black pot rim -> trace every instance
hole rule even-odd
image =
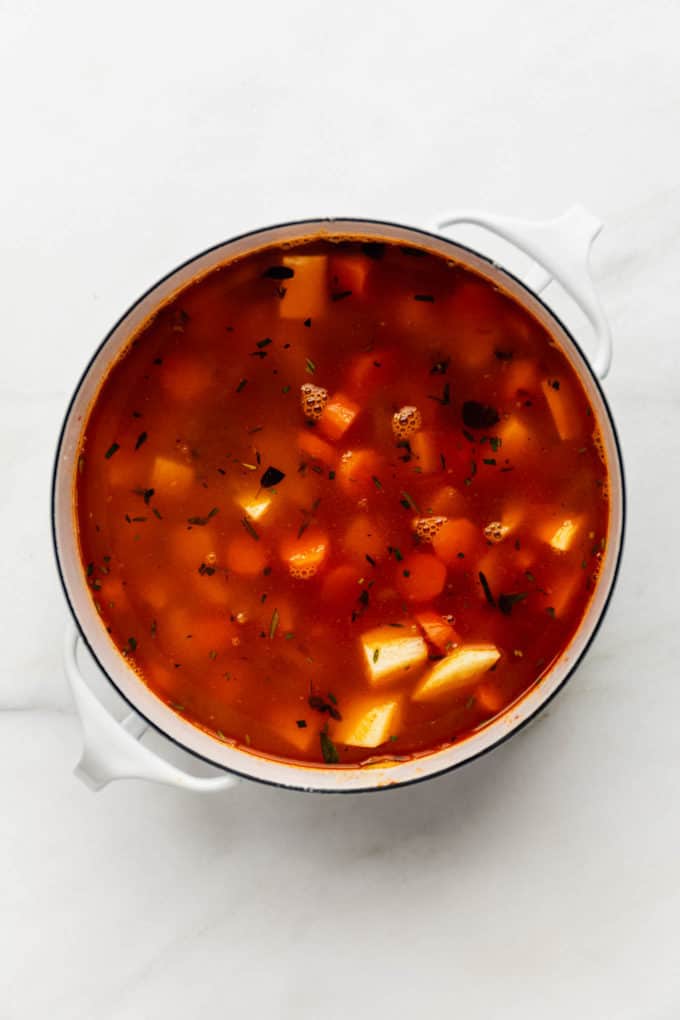
[[[537,718],[562,690],[580,665],[594,641],[609,609],[620,571],[627,526],[627,489],[621,445],[612,412],[600,381],[580,345],[570,330],[540,296],[528,288],[525,283],[499,263],[471,247],[432,231],[388,220],[335,216],[286,221],[244,232],[210,246],[184,260],[157,280],[129,305],[112,326],[90,356],[80,376],[65,410],[54,454],[50,495],[51,536],[59,580],[74,623],[82,640],[99,669],[120,697],[150,726],[163,737],[194,758],[230,775],[275,788],[299,792],[344,795],[383,792],[407,787],[439,777],[463,767],[495,750]],[[278,782],[225,766],[201,754],[170,735],[156,722],[144,714],[122,691],[101,663],[90,643],[70,598],[59,556],[55,509],[57,480],[61,448],[71,411],[91,366],[116,330],[135,309],[164,282],[186,267],[226,245],[264,233],[290,227],[318,226],[338,222],[357,224],[357,228],[383,226],[416,233],[445,242],[471,255],[504,274],[540,305],[568,336],[599,393],[613,437],[621,479],[621,528],[618,552],[606,598],[586,643],[558,686],[525,718],[488,746],[461,761],[420,776],[379,786],[375,785],[356,789],[340,788],[320,788],[310,785]]]

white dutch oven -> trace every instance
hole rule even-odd
[[[385,789],[429,778],[466,763],[499,744],[531,719],[565,683],[591,644],[610,599],[621,555],[624,526],[625,490],[620,450],[612,418],[598,381],[606,376],[611,360],[611,337],[590,277],[589,252],[602,224],[578,206],[560,218],[542,223],[524,222],[474,213],[453,214],[438,224],[440,230],[461,223],[480,225],[509,241],[532,259],[532,269],[523,282],[475,251],[443,237],[397,224],[360,220],[315,220],[281,225],[247,234],[219,245],[185,263],[156,284],[126,312],[99,347],[82,376],[68,409],[58,445],[53,482],[53,532],[59,572],[75,623],[66,638],[66,668],[84,733],[84,753],[75,772],[94,790],[117,778],[145,778],[207,793],[230,787],[240,776],[294,789],[327,792],[354,792]],[[73,482],[80,432],[89,407],[107,371],[134,332],[163,301],[191,279],[230,258],[267,244],[315,234],[360,235],[425,245],[477,271],[515,297],[558,340],[582,382],[600,424],[610,472],[610,508],[609,537],[596,590],[577,634],[546,677],[503,714],[459,743],[420,757],[368,767],[313,766],[273,760],[223,743],[207,735],[172,711],[142,683],[109,639],[93,604],[79,560],[73,508]],[[589,320],[596,342],[591,365],[566,327],[537,295],[552,280],[561,285]],[[78,640],[84,641],[104,674],[133,710],[121,723],[111,716],[84,680],[75,657]],[[185,750],[217,769],[211,777],[190,775],[139,742],[148,724]]]

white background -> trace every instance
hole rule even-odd
[[[139,1020],[212,1016],[287,1018],[450,1017],[537,1020],[670,1020],[680,1015],[680,817],[680,651],[678,553],[680,195],[678,157],[680,5],[674,0],[561,0],[372,3],[368,0],[153,3],[0,2],[0,249],[2,632],[0,706],[0,1018]],[[81,743],[59,659],[66,612],[54,569],[48,531],[48,487],[54,446],[68,397],[89,354],[120,312],[151,282],[193,252],[249,228],[299,216],[355,214],[421,224],[448,207],[477,206],[521,216],[550,217],[579,199],[608,224],[595,253],[594,270],[615,335],[615,363],[606,387],[622,435],[630,493],[628,544],[618,590],[598,640],[577,674],[541,720],[495,753],[457,773],[407,790],[361,797],[304,796],[247,784],[212,799],[131,782],[92,795],[70,775]]]

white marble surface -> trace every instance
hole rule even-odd
[[[680,395],[678,289],[680,250],[678,6],[675,0],[538,2],[415,3],[169,3],[8,2],[0,5],[2,362],[0,416],[3,653],[0,662],[0,1016],[5,1020],[149,1020],[210,1015],[301,1018],[448,1016],[534,1020],[670,1020],[680,1015],[679,782],[680,647],[677,524]],[[310,214],[353,213],[420,223],[449,206],[470,205],[528,216],[552,216],[577,198],[609,224],[597,248],[594,267],[617,341],[614,366],[606,388],[621,428],[631,493],[628,543],[617,595],[589,659],[539,722],[487,758],[449,777],[386,795],[336,798],[285,793],[249,784],[212,799],[131,782],[92,795],[70,775],[81,742],[59,659],[66,612],[54,569],[48,533],[48,481],[57,430],[71,389],[93,346],[132,297],[189,253],[252,226]]]

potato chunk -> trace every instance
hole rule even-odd
[[[169,492],[182,493],[187,491],[194,481],[194,471],[189,465],[163,456],[157,456],[154,461],[150,480],[150,484],[156,491],[165,495]]]
[[[582,418],[575,400],[573,396],[566,387],[564,383],[558,380],[546,379],[541,384],[543,393],[551,413],[556,429],[561,440],[565,440],[578,437],[583,431]]]
[[[321,313],[326,306],[328,289],[327,280],[327,257],[323,255],[284,255],[281,261],[284,266],[293,270],[294,275],[282,282],[286,292],[279,304],[280,315],[282,319],[308,318]]]
[[[549,540],[549,543],[553,550],[561,553],[569,551],[580,529],[580,523],[579,519],[567,519],[555,530]]]
[[[441,695],[449,694],[467,686],[481,674],[489,670],[500,658],[500,651],[493,644],[463,645],[438,662],[430,669],[414,692],[413,699],[417,701],[433,700]]]
[[[398,728],[402,699],[396,697],[380,702],[361,701],[353,703],[349,711],[337,725],[333,732],[334,743],[359,747],[374,748],[386,743]]]
[[[246,515],[253,521],[259,521],[270,510],[272,503],[271,497],[264,495],[249,497],[244,495],[239,501],[239,505]]]
[[[405,629],[386,627],[377,628],[362,635],[361,642],[367,668],[369,683],[374,684],[383,684],[402,677],[408,671],[413,670],[425,663],[428,654],[426,642],[418,633]]]

